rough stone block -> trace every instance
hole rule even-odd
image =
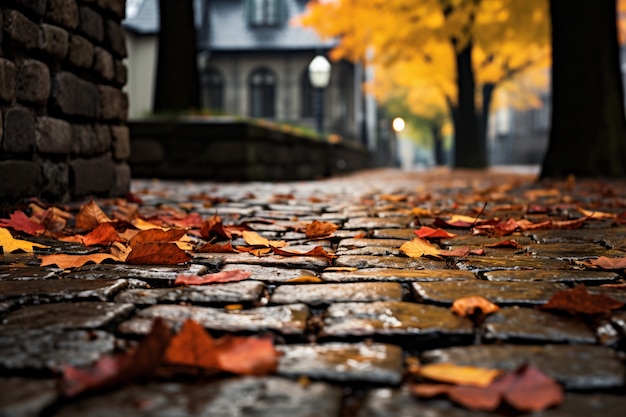
[[[18,67],[16,88],[16,97],[18,101],[39,105],[44,105],[50,94],[50,72],[47,65],[37,60],[27,59],[22,62]]]
[[[108,193],[110,189],[114,186],[115,178],[115,167],[110,154],[106,154],[101,157],[89,159],[78,159],[70,162],[70,187],[71,191],[74,196],[81,196],[91,194],[95,194]]]
[[[60,27],[43,23],[40,26],[39,39],[39,49],[46,53],[46,54],[62,61],[67,55],[69,47],[69,33]]]
[[[38,28],[37,24],[29,19],[21,13],[15,10],[5,10],[3,13],[3,21],[4,32],[8,39],[16,44],[28,49],[35,49],[38,45]]]
[[[71,153],[74,155],[78,155],[85,157],[93,156],[95,153],[95,144],[97,140],[95,131],[92,125],[72,125],[72,136]]]
[[[104,25],[105,31],[105,40],[106,44],[116,56],[118,58],[127,58],[127,51],[125,37],[123,30],[120,24],[117,22],[109,19],[105,21]]]
[[[60,72],[54,76],[52,84],[51,102],[53,110],[64,115],[86,117],[84,118],[95,119],[100,115],[100,103],[98,89],[94,84],[83,80],[68,72]]]
[[[124,126],[111,126],[112,141],[113,153],[114,159],[119,161],[126,160],[130,157],[131,150],[130,141],[130,136],[128,127]]]
[[[13,4],[14,2],[18,8],[27,10],[41,16],[45,13],[46,9],[46,0],[13,0]]]
[[[67,28],[74,29],[78,27],[79,19],[78,8],[76,0],[48,0],[48,7],[46,13],[46,18]]]
[[[4,113],[4,131],[2,144],[2,148],[5,152],[12,153],[29,153],[34,151],[36,142],[36,126],[35,117],[28,111],[18,108],[12,108]]]
[[[72,142],[72,132],[71,125],[67,122],[62,120],[49,117],[39,117],[37,121],[37,135],[36,142],[38,151],[42,153],[65,154],[69,154]]]
[[[93,70],[98,74],[98,76],[108,81],[113,80],[115,73],[115,69],[113,57],[106,49],[99,47],[95,47],[94,50]]]
[[[68,61],[73,65],[80,68],[91,68],[94,58],[94,48],[93,44],[83,37],[78,35],[72,34],[69,39],[69,48],[67,56]]]
[[[120,163],[115,165],[115,182],[113,188],[111,189],[110,196],[123,196],[127,194],[130,190],[131,176],[131,170],[128,164],[124,163]]]
[[[93,144],[93,149],[96,154],[101,154],[106,152],[110,150],[112,141],[110,127],[107,125],[97,125],[94,127],[96,140]]]
[[[8,59],[0,58],[0,101],[8,102],[9,103],[13,101],[15,97],[16,81],[16,68],[14,63]]]
[[[101,8],[113,12],[118,18],[123,19],[125,16],[125,0],[97,0],[97,5]]]
[[[125,86],[128,80],[128,70],[125,64],[121,61],[116,61],[114,63],[115,71],[114,82],[119,86]]]
[[[90,39],[99,43],[103,41],[104,37],[104,29],[103,18],[99,13],[87,6],[79,6],[79,23],[78,28],[80,32]]]
[[[33,162],[27,161],[10,160],[8,161],[0,161],[0,199],[5,200],[10,200],[28,197],[37,196],[38,194],[41,182],[41,170],[39,165]]]
[[[100,95],[100,100],[101,118],[104,120],[126,120],[128,112],[128,95],[119,89],[113,87],[100,85],[98,87]]]
[[[46,198],[55,201],[64,201],[69,199],[69,166],[65,163],[52,162],[52,161],[47,160],[42,162],[41,166],[42,176],[42,186],[41,193]]]

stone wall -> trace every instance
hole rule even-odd
[[[108,196],[124,194],[129,189],[130,169],[126,161],[130,154],[129,132],[127,127],[128,97],[122,90],[127,80],[127,69],[122,61],[127,54],[124,36],[120,23],[125,14],[125,0],[1,0],[0,5],[0,153],[0,198],[3,202],[20,200],[29,197],[38,197],[50,201],[65,201],[92,195]]]

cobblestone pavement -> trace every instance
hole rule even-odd
[[[618,257],[626,256],[626,226],[617,226],[615,218],[589,218],[580,229],[549,229],[521,232],[506,237],[469,235],[467,230],[451,230],[460,236],[439,241],[441,248],[484,247],[486,254],[441,259],[408,257],[398,249],[422,225],[432,225],[436,217],[454,213],[488,218],[573,219],[584,217],[577,206],[599,214],[626,212],[626,182],[534,182],[532,176],[501,172],[477,173],[440,170],[408,173],[392,170],[374,170],[338,178],[296,183],[182,183],[134,181],[133,192],[143,199],[142,211],[168,206],[197,212],[207,218],[218,212],[226,224],[247,222],[263,237],[288,241],[290,249],[305,251],[320,244],[338,256],[331,261],[318,257],[255,256],[247,253],[198,254],[185,266],[87,265],[77,269],[42,268],[33,254],[3,254],[0,263],[0,416],[359,416],[482,416],[491,414],[464,410],[444,399],[424,400],[413,397],[408,389],[413,364],[442,362],[508,369],[530,362],[557,381],[567,390],[564,404],[533,416],[624,416],[626,412],[625,358],[626,312],[624,308],[600,319],[586,321],[537,309],[556,292],[583,283],[591,293],[603,293],[626,304],[626,288],[600,285],[624,283],[623,270],[610,271],[591,268],[585,261],[601,256]],[[156,316],[175,327],[191,316],[213,334],[273,334],[281,356],[276,374],[265,377],[218,376],[208,380],[170,379],[140,383],[66,401],[57,394],[58,372],[63,364],[88,365],[104,354],[123,349],[146,333]],[[481,294],[502,308],[480,322],[455,315],[449,310],[454,299],[470,294]],[[201,275],[222,270],[244,270],[253,273],[249,280],[208,286],[173,287],[173,279],[180,273]],[[330,238],[310,242],[301,231],[302,225],[317,219],[341,226]],[[85,253],[85,246],[59,243],[51,250],[66,253]],[[484,245],[515,238],[520,248],[491,248]]]

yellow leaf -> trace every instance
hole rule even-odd
[[[111,254],[101,253],[94,253],[96,254],[82,255],[77,255],[57,254],[40,256],[41,261],[41,266],[57,265],[58,267],[63,269],[80,267],[88,262],[92,262],[99,264],[105,260],[110,259],[110,260],[119,261],[119,259]]]
[[[438,249],[429,242],[420,238],[416,238],[408,242],[405,242],[400,248],[400,250],[410,257],[414,258],[418,258],[424,256],[431,256],[439,258],[439,254],[440,250]]]
[[[139,218],[136,218],[131,222],[137,229],[142,230],[160,229],[166,231],[170,229],[168,228],[162,228],[162,227],[146,221]]]
[[[17,250],[21,250],[25,252],[33,252],[33,247],[44,248],[48,248],[48,246],[30,242],[25,240],[14,239],[9,231],[5,228],[0,228],[0,247],[2,247],[4,253],[9,253],[13,252]]]
[[[252,231],[243,231],[242,234],[244,240],[248,245],[257,246],[262,246],[269,247],[271,246],[279,248],[287,245],[286,241],[271,241],[261,236],[257,233]]]
[[[419,370],[419,374],[424,377],[433,380],[461,385],[466,385],[484,387],[490,385],[492,381],[502,373],[502,371],[495,369],[480,368],[471,366],[460,366],[449,363],[436,363],[422,366]]]
[[[315,283],[324,282],[321,278],[313,276],[299,276],[301,277],[294,278],[287,281],[289,283]]]
[[[617,218],[617,215],[613,213],[602,212],[598,211],[591,211],[583,209],[579,207],[578,206],[578,211],[584,215],[589,218],[601,220],[602,219],[612,219]]]

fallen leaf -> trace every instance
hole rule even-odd
[[[151,375],[160,363],[171,336],[170,331],[161,319],[157,318],[153,323],[151,330],[147,336],[143,338],[137,347],[125,354],[111,355],[106,355],[101,358],[89,368],[78,368],[71,366],[64,367],[61,384],[62,394],[66,397],[73,397],[86,391],[112,388]]]
[[[523,247],[523,246],[518,243],[515,239],[508,239],[491,244],[487,244],[483,245],[486,247],[497,248],[512,248],[519,249]]]
[[[89,203],[82,206],[81,207],[75,218],[75,224],[77,229],[85,231],[93,229],[100,224],[106,222],[112,221],[92,199]]]
[[[518,226],[521,231],[535,230],[544,229],[548,229],[552,227],[552,221],[549,220],[537,223],[533,223],[530,221],[526,219],[522,219],[517,221]]]
[[[453,303],[451,310],[454,313],[460,316],[465,317],[473,315],[479,310],[483,315],[491,314],[498,311],[499,307],[481,296],[467,296],[456,299]]]
[[[419,207],[415,207],[411,209],[410,213],[415,216],[420,217],[429,217],[433,215],[432,210]]]
[[[420,238],[425,239],[433,239],[450,238],[454,238],[458,234],[450,233],[440,228],[432,228],[427,226],[423,226],[419,229],[413,232]]]
[[[358,270],[360,268],[354,267],[328,267],[324,269],[324,272],[353,272]]]
[[[322,282],[324,281],[320,278],[315,276],[304,275],[306,276],[302,276],[288,280],[287,283],[317,283]]]
[[[172,338],[170,343],[165,352],[164,359],[164,363],[172,365],[196,367],[212,371],[218,370],[217,351],[214,340],[199,323],[188,318],[184,323],[179,332]]]
[[[419,372],[422,377],[437,381],[461,385],[465,385],[483,387],[490,385],[495,378],[502,374],[502,370],[482,368],[470,366],[461,366],[450,363],[435,363],[421,366]]]
[[[269,247],[271,246],[277,248],[283,247],[288,244],[284,241],[271,241],[261,236],[257,233],[252,231],[246,231],[248,230],[242,232],[242,236],[244,240],[248,245],[255,246],[262,246]]]
[[[148,264],[175,265],[185,263],[192,259],[192,256],[179,248],[176,244],[167,242],[162,242],[158,243],[145,243],[134,248],[131,251],[125,261],[130,264]]]
[[[93,253],[95,254],[81,255],[55,254],[51,255],[42,255],[38,257],[41,261],[40,267],[41,266],[57,265],[61,269],[81,267],[87,263],[91,262],[99,264],[106,260],[120,261],[120,259],[112,254],[102,253]]]
[[[238,270],[232,270],[230,271],[223,271],[218,273],[208,274],[200,276],[194,275],[178,275],[174,283],[176,285],[201,285],[215,283],[222,283],[240,281],[246,279],[251,276],[251,272]]]
[[[266,375],[275,372],[278,365],[278,360],[279,354],[276,350],[271,339],[267,338],[246,337],[227,335],[216,341],[219,351],[217,358],[220,370],[229,372],[240,375]]]
[[[578,207],[578,211],[588,218],[601,220],[604,219],[613,219],[617,218],[617,214],[597,211],[592,211],[586,210],[580,207]]]
[[[264,256],[269,254],[272,250],[271,248],[267,247],[260,248],[254,247],[238,246],[237,245],[235,249],[239,252],[246,252],[258,257]]]
[[[551,224],[552,228],[561,229],[578,229],[582,227],[586,222],[588,218],[586,217],[580,217],[582,218],[572,220],[554,221],[551,222]]]
[[[460,215],[454,215],[449,219],[447,220],[437,217],[433,223],[435,226],[443,228],[451,228],[468,229],[472,227],[477,226],[488,224],[494,224],[498,221],[490,220],[485,220],[468,216]]]
[[[145,230],[138,233],[133,237],[129,240],[129,246],[132,248],[139,246],[146,243],[175,242],[182,238],[186,233],[186,231],[182,229],[170,229],[166,231],[159,229],[151,229],[149,230]]]
[[[598,258],[589,261],[590,264],[597,267],[609,270],[620,269],[626,269],[626,257],[618,258],[611,258],[602,256]]]
[[[507,389],[504,393],[504,398],[507,403],[520,411],[527,412],[540,411],[555,405],[562,403],[564,396],[562,387],[551,378],[547,376],[533,366],[525,366],[516,372],[516,378]]]
[[[180,228],[200,228],[203,226],[204,222],[201,215],[196,212],[192,212],[182,217],[172,216],[174,215],[169,215],[158,217],[161,221],[170,226],[174,226]]]
[[[443,257],[465,257],[471,254],[481,256],[485,254],[484,249],[472,249],[468,246],[465,246],[450,250],[440,250],[439,255]]]
[[[207,239],[216,238],[214,237],[231,240],[232,236],[231,232],[224,228],[221,218],[216,214],[210,218],[205,221],[201,228],[200,233],[201,237]]]
[[[99,225],[86,235],[82,237],[82,241],[84,245],[88,246],[99,245],[108,245],[113,242],[122,240],[118,236],[117,230],[113,226],[111,223],[101,223]]]
[[[439,258],[439,254],[440,250],[435,247],[427,241],[419,238],[416,238],[412,240],[401,245],[400,250],[408,256],[414,258],[425,256],[431,256]]]
[[[25,240],[15,239],[7,229],[0,227],[0,246],[5,254],[13,252],[19,250],[26,252],[33,252],[34,248],[48,248],[48,246],[31,242]]]
[[[165,229],[160,226],[142,219],[140,218],[136,218],[131,221],[132,225],[138,229],[143,231],[144,230],[161,229],[161,230]]]
[[[289,251],[278,248],[272,246],[271,248],[273,252],[277,255],[284,256],[306,256],[323,257],[329,260],[336,258],[336,255],[332,254],[333,253],[326,252],[322,246],[317,246],[310,250],[306,252],[293,251]]]
[[[16,231],[23,232],[30,235],[39,235],[45,230],[45,226],[37,222],[32,221],[23,211],[17,210],[10,214],[8,219],[0,219],[0,227],[7,227],[11,228]]]
[[[338,225],[328,222],[315,220],[308,224],[305,229],[305,236],[310,239],[313,238],[327,237],[333,234],[339,227]]]
[[[201,253],[238,253],[238,251],[233,248],[230,241],[225,244],[217,244],[207,243],[197,249],[196,252]]]
[[[564,311],[572,314],[595,315],[604,314],[608,313],[612,310],[622,308],[624,304],[608,296],[601,294],[597,295],[589,293],[584,285],[579,285],[571,289],[558,291],[552,295],[548,302],[540,307],[545,310],[553,310]]]
[[[384,201],[395,202],[399,202],[406,201],[408,197],[406,196],[408,195],[400,194],[380,194],[379,198]]]

